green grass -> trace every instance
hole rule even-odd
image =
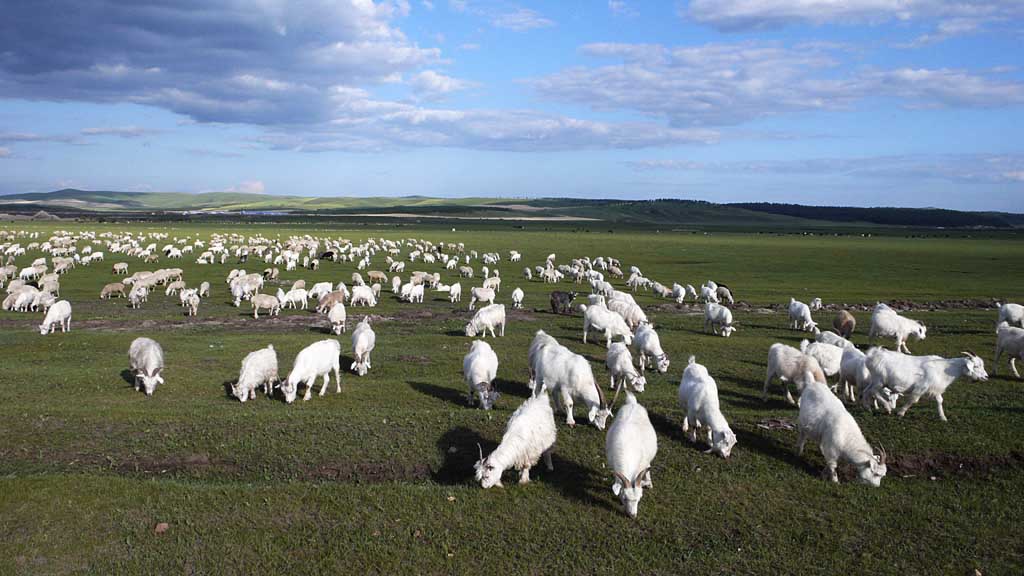
[[[653,489],[645,493],[636,522],[621,514],[604,465],[603,434],[589,425],[567,429],[560,414],[554,473],[538,467],[532,484],[484,491],[471,480],[478,444],[493,450],[509,416],[526,395],[526,350],[535,330],[542,328],[592,360],[598,380],[605,384],[604,347],[580,343],[581,319],[547,312],[548,285],[520,280],[519,270],[555,251],[562,262],[575,255],[615,255],[662,281],[699,284],[710,277],[731,286],[739,299],[758,306],[820,296],[828,303],[868,304],[891,298],[925,301],[972,298],[1024,299],[1017,265],[1024,254],[1024,243],[1008,238],[971,240],[684,234],[459,231],[425,228],[300,229],[269,226],[140,226],[130,228],[206,237],[214,229],[287,236],[306,232],[360,240],[372,235],[463,242],[480,251],[520,249],[524,264],[502,263],[502,302],[517,284],[526,291],[525,312],[511,314],[506,337],[493,343],[501,361],[497,384],[503,395],[492,413],[465,407],[460,367],[470,340],[457,334],[471,314],[437,297],[420,306],[396,303],[388,294],[376,310],[377,349],[369,376],[343,375],[343,392],[291,405],[261,397],[243,405],[224,394],[245,353],[273,343],[284,375],[299,349],[326,336],[324,319],[309,312],[285,310],[279,320],[258,319],[228,304],[224,277],[233,264],[205,266],[177,260],[191,286],[207,279],[215,291],[195,319],[184,318],[174,299],[155,293],[143,310],[129,310],[123,300],[96,300],[117,256],[64,277],[61,292],[75,307],[71,334],[38,336],[39,315],[0,312],[0,535],[0,574],[139,573],[255,574],[276,573],[704,573],[1019,573],[1024,565],[1021,454],[1024,450],[1022,383],[1002,374],[986,383],[956,382],[944,397],[949,423],[938,421],[933,401],[925,400],[902,419],[850,408],[870,440],[883,443],[897,464],[879,489],[821,480],[822,459],[815,446],[799,458],[792,453],[796,432],[760,429],[758,423],[768,417],[796,418],[774,386],[768,404],[760,400],[766,350],[774,342],[799,343],[781,314],[736,313],[743,328],[728,340],[701,334],[702,319],[644,294],[637,297],[657,326],[673,365],[666,375],[652,375],[641,399],[660,434]],[[693,353],[719,382],[723,410],[740,439],[728,461],[706,455],[683,439],[675,393],[682,367]],[[909,343],[914,353],[952,355],[969,347],[991,358],[995,310],[954,309],[910,313],[930,326],[928,340]],[[151,399],[135,392],[124,377],[128,344],[141,334],[161,341],[167,358],[166,382]],[[348,280],[354,265],[325,262],[319,271],[282,273],[282,281]],[[56,227],[108,230],[103,224],[16,225],[48,233]],[[868,314],[861,312],[857,343],[864,346]],[[348,335],[342,335],[343,369],[351,362]],[[171,525],[162,536],[152,533],[158,521]],[[349,308],[350,327],[365,312]],[[132,271],[146,267],[128,258]]]

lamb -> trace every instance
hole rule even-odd
[[[363,320],[357,325],[353,332],[352,339],[352,345],[354,361],[350,367],[359,376],[365,376],[371,367],[371,359],[370,355],[374,348],[376,338],[375,333],[370,325],[369,316],[364,316]]]
[[[186,288],[186,283],[180,280],[176,280],[168,284],[165,291],[165,295],[173,295],[177,294],[177,292]]]
[[[164,359],[162,347],[154,340],[143,337],[134,339],[130,346],[129,353],[130,368],[135,374],[135,391],[143,390],[147,396],[152,396],[158,384],[164,384],[162,373],[164,366]]]
[[[268,309],[270,317],[279,315],[281,305],[277,297],[265,294],[257,294],[252,297],[250,301],[254,315],[254,318],[258,318],[258,313],[260,309]]]
[[[799,413],[798,455],[802,455],[805,444],[809,440],[818,443],[826,464],[825,472],[833,482],[838,483],[837,466],[840,460],[849,462],[856,468],[858,481],[878,488],[882,479],[887,473],[885,452],[880,447],[877,457],[864,437],[859,426],[840,400],[821,382],[816,381],[813,374],[807,372],[804,377],[804,386]]]
[[[46,335],[53,332],[58,324],[60,325],[62,333],[70,332],[70,325],[72,309],[70,303],[66,300],[61,300],[50,306],[42,323],[39,327],[41,335]]]
[[[663,350],[660,344],[660,339],[653,326],[647,324],[639,326],[634,336],[633,345],[634,351],[637,353],[641,372],[645,371],[648,365],[655,367],[659,373],[664,373],[668,370],[670,363],[668,356]]]
[[[198,296],[202,298],[208,298],[210,295],[210,290],[211,284],[207,281],[203,281],[200,285],[198,292]]]
[[[840,370],[843,348],[834,345],[821,342],[815,342],[811,343],[806,339],[801,341],[800,348],[801,352],[817,360],[819,365],[826,377],[838,375]]]
[[[646,378],[635,370],[629,349],[622,343],[616,342],[609,347],[606,359],[606,367],[610,373],[612,389],[616,389],[617,383],[623,386],[628,385],[639,393],[645,392]]]
[[[999,325],[997,331],[997,340],[992,375],[996,376],[999,360],[1002,354],[1005,353],[1009,356],[1009,364],[1013,373],[1018,378],[1022,378],[1015,364],[1015,360],[1019,358],[1024,362],[1024,329],[1012,326],[1006,321],[1002,321]]]
[[[341,302],[336,302],[331,308],[328,314],[328,318],[332,331],[336,336],[346,331],[346,310],[344,304]]]
[[[286,403],[291,404],[296,398],[299,384],[305,382],[306,390],[303,400],[307,401],[311,399],[312,390],[317,378],[323,375],[324,381],[319,394],[323,397],[330,382],[330,374],[333,370],[336,382],[336,392],[341,393],[340,362],[340,356],[341,344],[336,340],[330,338],[313,343],[305,348],[297,355],[292,369],[286,381],[281,384],[281,389],[284,394]]]
[[[521,309],[523,303],[524,293],[522,289],[517,286],[513,291],[511,296],[512,298],[512,307],[515,309]]]
[[[486,337],[486,333],[490,331],[492,337],[496,337],[495,328],[499,326],[499,332],[500,336],[504,337],[504,330],[506,322],[505,306],[502,304],[491,304],[477,311],[472,319],[465,327],[465,334],[469,337],[475,337],[478,333],[482,337]]]
[[[194,293],[187,296],[185,303],[187,307],[187,315],[196,317],[201,300],[198,294]]]
[[[779,376],[786,394],[786,399],[789,404],[796,404],[786,383],[792,381],[796,386],[799,393],[802,389],[803,375],[807,372],[811,372],[814,376],[816,381],[826,383],[825,375],[816,359],[806,355],[796,348],[780,343],[774,343],[769,350],[766,378],[764,384],[762,397],[765,402],[768,398],[768,387],[773,377]]]
[[[636,519],[639,502],[643,495],[643,489],[653,487],[650,470],[652,462],[657,452],[657,437],[653,426],[645,408],[637,403],[635,396],[627,391],[625,401],[606,436],[606,457],[608,465],[615,477],[612,487],[613,494],[619,497],[627,516]]]
[[[550,306],[553,314],[563,314],[569,312],[571,306],[577,295],[578,294],[575,292],[553,291],[550,295]]]
[[[684,413],[682,428],[684,433],[689,431],[690,442],[697,443],[698,428],[703,427],[707,428],[707,441],[710,447],[706,453],[715,453],[726,459],[730,456],[732,447],[737,443],[737,437],[728,424],[720,409],[717,384],[704,365],[695,362],[695,356],[690,356],[678,389],[678,398],[679,404]]]
[[[543,457],[548,471],[553,470],[551,456],[557,437],[557,432],[550,400],[546,390],[528,399],[512,414],[498,447],[485,458],[480,449],[480,459],[474,464],[475,478],[485,489],[495,486],[502,487],[501,476],[506,469],[513,468],[520,472],[519,483],[524,484],[530,482],[529,471]]]
[[[256,400],[256,388],[262,386],[265,396],[270,396],[274,385],[278,379],[278,362],[276,352],[272,344],[267,347],[247,354],[242,362],[239,378],[232,386],[232,395],[243,403],[250,399]]]
[[[871,326],[869,333],[869,340],[879,336],[896,338],[896,348],[898,352],[910,353],[906,343],[908,336],[914,336],[918,341],[926,338],[926,327],[919,322],[902,316],[883,303],[878,303],[872,313]]]
[[[866,355],[855,348],[844,348],[841,358],[838,385],[841,389],[843,397],[850,401],[855,401],[861,392],[866,389],[870,380],[870,374],[866,367]]]
[[[1005,322],[1012,326],[1024,328],[1024,306],[1013,303],[1007,303],[999,306],[999,310],[997,322],[997,331],[999,324]]]
[[[535,382],[535,393],[546,387],[555,395],[556,402],[565,411],[567,424],[572,428],[576,424],[573,415],[573,407],[574,399],[579,399],[588,409],[588,420],[603,431],[607,419],[611,414],[601,389],[596,382],[589,362],[582,356],[572,352],[552,339],[541,339],[540,345],[532,356],[531,367]]]
[[[124,284],[120,282],[106,284],[101,291],[100,295],[100,299],[108,299],[115,295],[119,295],[119,297],[126,297],[124,290],[125,290]]]
[[[617,313],[603,306],[592,306],[580,305],[580,309],[584,316],[583,329],[583,342],[586,343],[589,330],[593,328],[603,332],[606,340],[606,348],[611,346],[612,339],[619,336],[623,338],[624,343],[628,346],[632,343],[633,335],[625,320]]]
[[[494,290],[496,293],[500,291],[501,277],[496,275],[486,278],[483,283],[483,288],[490,289]]]
[[[374,307],[377,305],[377,301],[372,292],[372,288],[364,284],[362,285],[357,285],[352,288],[351,306],[355,307],[361,304],[365,306]]]
[[[701,292],[700,299],[707,303],[718,303],[719,301],[716,289],[706,285],[701,287]]]
[[[844,338],[849,339],[856,327],[856,319],[848,310],[840,310],[836,315],[833,321],[833,327],[836,332],[837,333]]]
[[[468,389],[468,402],[473,407],[479,400],[479,405],[485,410],[490,410],[500,395],[498,391],[493,388],[493,382],[496,376],[498,365],[498,360],[497,356],[489,344],[482,340],[476,340],[472,344],[469,352],[464,356],[463,365],[463,373]]]
[[[815,297],[811,302],[809,306],[810,310],[814,311],[818,311],[822,309],[823,305],[822,299],[819,297]]]
[[[727,338],[737,329],[733,324],[732,313],[727,307],[710,302],[705,303],[705,313],[704,330],[706,333],[710,326],[713,334],[718,335],[719,333],[718,329],[721,325],[721,336]]]
[[[734,305],[735,301],[730,289],[727,286],[719,284],[716,290],[716,295],[720,301],[726,302],[730,305]]]
[[[898,412],[901,417],[926,394],[935,398],[940,420],[947,421],[943,408],[943,393],[958,377],[967,376],[972,380],[985,382],[988,378],[983,360],[968,350],[963,357],[948,359],[937,356],[909,356],[875,347],[867,353],[866,366],[870,374],[870,382],[867,389],[862,392],[861,402],[867,407],[868,400],[873,398],[881,401],[887,412],[891,412],[895,403],[881,396],[883,388],[900,395],[908,395],[908,400]]]
[[[813,321],[810,308],[805,304],[796,300],[791,297],[788,309],[791,329],[814,332],[817,328],[817,324]]]
[[[845,338],[833,332],[827,331],[819,332],[815,335],[815,340],[822,343],[829,344],[843,348],[855,348],[854,344]]]
[[[494,304],[495,294],[494,290],[490,288],[474,287],[471,290],[471,301],[469,306],[469,310],[474,310],[476,302],[486,302],[492,305]]]

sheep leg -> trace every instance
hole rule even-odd
[[[316,376],[314,375],[305,382],[306,386],[306,391],[303,398],[304,401],[307,401],[311,399],[312,390],[315,384]]]
[[[554,471],[552,460],[552,450],[548,448],[543,454],[544,461],[547,469],[550,471]]]
[[[914,393],[908,400],[898,412],[897,411],[898,416],[903,417],[912,405],[916,404],[920,399],[923,393]]]
[[[788,386],[788,383],[784,380],[782,380],[783,386],[785,390],[786,394],[786,398],[787,402],[791,405],[795,405],[799,406],[799,403],[793,399],[792,395]]]
[[[935,397],[937,404],[938,413],[941,421],[946,422],[947,419],[944,413],[943,406],[943,400],[941,394],[936,394]]]
[[[321,387],[319,394],[321,397],[325,395],[326,390],[329,385],[330,379],[330,372],[325,372],[323,376],[324,381]]]
[[[807,436],[802,428],[798,428],[797,454],[802,455],[807,440]]]
[[[649,468],[645,474],[644,478],[641,482],[641,487],[648,488],[653,488],[653,484],[650,470]]]
[[[500,323],[500,336],[503,337],[504,337],[505,322],[504,324],[504,321],[501,325]],[[521,305],[520,303],[520,307],[521,309]]]
[[[835,460],[827,462],[827,466],[826,471],[831,481],[835,483],[839,482],[836,470],[837,463]]]
[[[573,414],[573,402],[571,396],[563,391],[561,394],[561,403],[566,415],[566,423],[571,427],[575,427],[576,423]]]
[[[684,417],[682,423],[682,430],[685,434],[689,429],[689,421],[688,414],[684,414]]]
[[[764,383],[762,397],[762,401],[767,402],[768,400],[768,388],[772,378],[774,376],[773,372],[769,369]]]
[[[1021,376],[1015,364],[1016,357],[1011,357],[1010,360],[1010,366],[1014,374],[1018,379],[1022,377]]]

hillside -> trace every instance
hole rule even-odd
[[[158,213],[162,215],[186,212],[214,213],[223,212],[309,214],[337,217],[363,218],[368,217],[457,219],[497,219],[531,221],[598,221],[635,226],[654,226],[672,229],[684,229],[696,226],[759,226],[769,228],[839,226],[900,226],[942,228],[984,228],[1003,229],[1024,227],[1024,215],[993,212],[967,212],[926,208],[876,208],[826,207],[763,203],[719,204],[704,201],[669,199],[634,201],[603,199],[544,198],[536,199],[396,197],[315,197],[267,195],[221,192],[197,194],[154,192],[91,191],[65,189],[47,193],[0,195],[0,213],[31,214],[41,210],[56,212],[63,216],[98,216],[120,214]]]

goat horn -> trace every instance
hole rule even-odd
[[[616,471],[613,471],[614,476],[617,478],[624,488],[625,488],[631,485],[630,484],[628,480],[620,473]]]
[[[616,391],[613,397],[612,403],[611,406],[606,406],[610,409],[612,408],[617,401],[617,398],[620,392],[625,385],[624,381],[616,386]]]
[[[483,453],[482,452],[482,448],[480,444],[478,443],[477,442],[480,458],[480,460],[483,461],[484,459]]]
[[[961,352],[971,357],[977,357],[977,354],[976,354],[972,351],[970,349],[966,349],[968,350]]]
[[[883,446],[879,443],[878,447],[879,449],[880,460],[880,464],[885,464],[886,462],[887,455],[885,451]]]
[[[600,403],[607,408],[608,406],[604,395],[600,385],[599,385],[595,379],[594,384],[596,389],[598,393]]]
[[[647,467],[638,473],[634,478],[632,485],[635,487],[637,484],[641,479],[651,468],[652,467]]]

